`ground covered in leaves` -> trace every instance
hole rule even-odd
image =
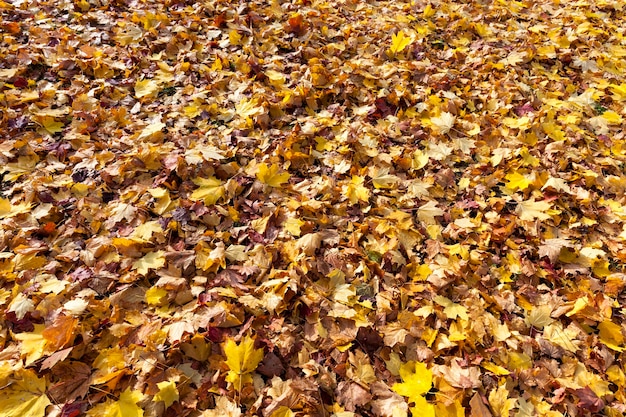
[[[501,416],[623,415],[626,411],[625,341],[626,141],[624,137],[626,46],[623,8],[618,0],[458,1],[214,1],[0,1],[0,309],[0,416],[7,416],[332,416]]]

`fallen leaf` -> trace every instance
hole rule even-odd
[[[394,55],[404,50],[407,46],[411,44],[412,39],[406,35],[403,31],[399,31],[399,32],[392,34],[392,39],[390,49],[391,53]]]
[[[226,380],[234,385],[240,391],[243,385],[252,381],[251,373],[255,370],[263,358],[263,349],[254,349],[254,339],[248,336],[244,336],[239,344],[232,339],[228,339],[222,346],[226,359],[226,364],[229,370]]]

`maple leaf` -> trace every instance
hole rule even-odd
[[[444,214],[444,211],[437,206],[437,201],[429,201],[418,209],[418,219],[423,222],[427,225],[433,224],[437,224],[435,218]]]
[[[343,186],[342,191],[344,195],[348,198],[351,204],[355,204],[360,201],[369,202],[370,190],[363,185],[365,181],[363,177],[354,175],[348,184]]]
[[[380,189],[389,189],[393,188],[400,180],[397,176],[389,174],[389,169],[383,169],[381,170],[374,170],[372,177],[372,182],[375,188]]]
[[[45,393],[47,384],[46,378],[38,378],[36,374],[32,370],[22,369],[11,369],[6,362],[0,362],[0,386],[2,386],[2,394],[0,397],[0,417],[43,417],[46,413],[46,407],[52,404]]]
[[[253,381],[250,374],[254,371],[263,358],[263,349],[254,349],[254,338],[248,336],[244,336],[238,345],[233,339],[228,339],[222,346],[224,352],[226,356],[226,365],[230,368],[226,380],[236,386],[240,391],[243,384]]]
[[[531,121],[529,117],[525,116],[524,116],[520,118],[514,118],[508,117],[503,119],[503,124],[508,127],[525,130],[529,128],[530,126]]]
[[[136,404],[143,399],[143,394],[139,391],[128,388],[120,394],[118,401],[109,401],[99,404],[87,411],[87,416],[92,417],[143,417],[144,411]]]
[[[481,373],[478,367],[471,366],[466,368],[461,367],[459,358],[456,358],[451,361],[451,366],[442,366],[438,367],[441,373],[449,384],[455,387],[462,388],[473,388],[477,387],[481,384],[480,377]]]
[[[510,412],[517,403],[517,399],[509,398],[509,392],[504,384],[493,390],[489,394],[489,402],[494,413],[496,417],[508,417],[510,414]]]
[[[214,177],[210,177],[208,178],[197,178],[192,181],[200,187],[192,193],[190,197],[193,200],[203,200],[206,205],[214,205],[218,200],[224,196],[225,190],[222,184],[222,181]]]
[[[551,218],[551,216],[544,212],[551,208],[551,204],[545,201],[541,201],[527,200],[518,203],[516,210],[516,212],[521,220],[532,221],[536,219],[542,220],[546,220]]]
[[[61,348],[67,344],[72,340],[78,321],[76,318],[60,314],[61,315],[56,316],[52,323],[47,326],[42,332],[42,335],[46,341],[47,345],[46,347],[51,351],[55,351]]]
[[[545,239],[543,243],[538,247],[538,255],[541,257],[547,257],[551,262],[555,262],[558,258],[562,248],[567,247],[572,248],[573,244],[566,239],[558,238],[554,238],[550,239]]]
[[[412,43],[412,38],[405,35],[404,31],[400,31],[392,35],[392,40],[390,48],[391,53],[394,55],[404,50],[408,45]]]
[[[146,302],[150,305],[160,305],[163,299],[168,293],[166,289],[154,286],[147,290],[145,294],[145,298]]]
[[[154,80],[150,79],[145,79],[136,82],[134,87],[135,93],[136,98],[142,98],[148,96],[155,96],[159,89],[158,83]]]
[[[256,175],[259,181],[272,187],[280,187],[289,180],[290,174],[286,172],[278,174],[279,170],[278,165],[274,164],[270,166],[264,163],[259,165],[257,174]]]
[[[16,205],[12,205],[9,200],[0,197],[0,219],[12,217],[22,213],[25,213],[29,211],[31,207],[31,204],[23,203]]]
[[[431,118],[430,121],[436,128],[441,134],[446,134],[452,129],[454,125],[456,120],[455,116],[448,112],[442,112],[439,116]]]
[[[546,326],[553,322],[553,320],[551,317],[552,307],[548,305],[542,305],[533,308],[526,318],[527,323],[534,327],[538,329],[542,329]]]
[[[620,352],[623,352],[626,348],[622,345],[624,345],[624,337],[622,333],[622,327],[608,320],[606,320],[598,324],[599,335],[600,341],[613,350]]]
[[[30,312],[34,310],[35,306],[34,302],[29,298],[25,295],[20,293],[12,300],[9,307],[8,312],[14,312],[17,318],[21,320]]]
[[[201,417],[240,417],[242,414],[241,409],[233,402],[225,396],[221,396],[216,399],[215,404],[216,405],[214,409],[206,410],[201,414]]]
[[[64,125],[63,123],[56,120],[52,117],[47,116],[41,118],[40,121],[41,126],[43,129],[43,131],[53,135],[56,133],[59,133],[63,131]]]
[[[526,176],[516,171],[506,174],[505,178],[509,181],[506,185],[507,187],[513,190],[524,190],[529,187],[529,186],[533,181]]]
[[[146,275],[150,269],[159,269],[165,265],[165,251],[157,251],[155,252],[150,252],[145,255],[133,263],[132,268],[142,275]]]
[[[413,415],[417,415],[429,417],[434,417],[434,406],[428,402],[424,396],[432,387],[432,372],[428,369],[424,363],[411,361],[402,365],[399,370],[403,383],[395,383],[392,387],[393,391],[403,396],[408,397],[409,403],[415,403],[411,408]]]
[[[166,124],[159,120],[155,120],[144,128],[139,134],[137,138],[139,140],[148,139],[155,135],[161,133],[162,129],[166,127]]]
[[[179,400],[179,393],[175,382],[171,380],[167,381],[163,381],[156,384],[159,389],[159,392],[153,397],[155,402],[163,401],[166,408],[170,407],[173,403]]]
[[[467,309],[459,304],[454,303],[449,299],[443,296],[437,295],[433,299],[436,303],[444,307],[444,313],[448,319],[455,319],[459,317],[464,320],[468,320],[469,318],[467,313]]]
[[[21,353],[26,356],[25,364],[28,365],[41,358],[46,352],[47,341],[43,335],[43,331],[45,330],[45,325],[35,324],[32,332],[25,332],[19,333],[14,336],[15,339],[21,341]]]

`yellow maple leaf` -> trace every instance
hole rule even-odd
[[[501,384],[498,388],[491,391],[489,395],[489,402],[494,413],[496,417],[508,417],[511,409],[516,405],[518,399],[509,398],[509,392],[506,388],[504,384]]]
[[[611,124],[616,125],[621,124],[623,119],[622,119],[621,115],[614,111],[610,110],[603,112],[602,117],[607,120],[608,123]]]
[[[8,199],[0,198],[0,219],[12,217],[18,214],[27,212],[32,205],[23,203],[16,206],[12,205]]]
[[[136,390],[131,391],[128,387],[120,396],[118,401],[114,401],[110,400],[104,403],[99,404],[93,408],[87,411],[87,416],[92,417],[143,417],[143,410],[136,404],[143,399],[143,395],[140,391]]]
[[[429,201],[418,209],[418,219],[427,225],[437,224],[437,220],[435,220],[435,217],[442,216],[445,212],[437,206],[437,201]]]
[[[159,388],[159,392],[153,397],[155,402],[163,401],[166,408],[170,406],[175,402],[179,400],[179,393],[176,386],[176,382],[169,380],[171,381],[164,381],[157,383],[157,387]]]
[[[538,329],[542,329],[554,321],[551,317],[552,309],[551,305],[542,305],[535,307],[527,314],[526,318],[526,322],[533,327]]]
[[[544,212],[551,208],[550,203],[543,201],[526,200],[518,203],[516,210],[516,212],[521,220],[525,220],[532,221],[536,219],[542,220],[546,220],[552,217]]]
[[[231,45],[240,45],[241,43],[242,36],[243,35],[239,34],[237,30],[234,29],[229,31],[229,41]]]
[[[612,96],[614,100],[619,101],[625,101],[626,99],[626,83],[623,83],[619,85],[614,84],[610,84],[609,86],[614,94]]]
[[[252,98],[250,99],[243,99],[235,105],[235,109],[237,114],[243,118],[247,118],[255,116],[261,114],[265,112],[265,110],[263,106],[259,104],[259,100],[256,98]]]
[[[155,80],[149,79],[145,79],[136,82],[134,87],[135,93],[136,98],[140,98],[148,96],[155,96],[159,88],[158,84]]]
[[[624,337],[622,333],[622,327],[616,324],[611,321],[607,320],[602,322],[598,325],[599,335],[600,341],[604,344],[611,349],[620,352],[622,352],[626,349],[623,347],[624,343]]]
[[[26,369],[18,369],[12,372],[12,369],[3,369],[0,372],[0,386],[2,386],[2,394],[0,397],[0,417],[43,417],[46,413],[46,407],[52,404],[45,393],[47,384],[45,378],[38,378],[36,374],[32,370]]]
[[[258,170],[256,176],[259,181],[272,187],[280,187],[289,180],[290,174],[286,172],[278,174],[279,170],[278,165],[274,164],[270,166],[264,163],[259,165]]]
[[[272,413],[270,417],[293,417],[296,415],[289,407],[285,406],[280,406]],[[336,416],[339,416],[339,413],[335,413]]]
[[[465,410],[460,401],[456,400],[450,404],[447,404],[447,399],[438,400],[435,406],[435,415],[438,417],[465,417]]]
[[[14,181],[26,174],[28,174],[34,170],[36,165],[39,160],[38,156],[19,156],[17,162],[6,163],[0,166],[0,173],[4,173],[4,181]]]
[[[134,240],[141,242],[149,242],[154,234],[163,232],[161,225],[156,221],[148,221],[137,226],[134,230],[130,237]]]
[[[165,265],[165,260],[164,251],[158,251],[154,252],[150,252],[145,255],[133,263],[132,268],[142,275],[146,275],[149,269],[159,269]]]
[[[63,131],[64,123],[57,121],[52,117],[46,117],[41,117],[40,123],[44,131],[52,135]]]
[[[505,178],[509,181],[506,185],[506,187],[512,190],[524,190],[529,187],[529,186],[533,181],[526,176],[516,171],[506,174]]]
[[[284,229],[290,233],[292,235],[297,237],[300,236],[301,232],[301,228],[305,223],[305,222],[299,219],[290,217],[286,219],[283,225]]]
[[[365,181],[363,177],[354,175],[348,185],[343,186],[342,190],[344,195],[349,199],[351,204],[355,204],[359,201],[367,202],[369,201],[370,191],[363,185]]]
[[[190,198],[193,200],[203,200],[206,205],[214,205],[218,200],[224,196],[225,192],[222,181],[214,177],[210,177],[208,178],[197,178],[192,181],[200,187],[191,194]]]
[[[152,287],[145,292],[145,298],[146,302],[150,305],[160,305],[163,299],[168,293],[164,288],[156,287]]]
[[[503,367],[490,362],[482,362],[481,365],[483,368],[499,376],[505,375],[509,375],[510,373],[507,369]]]
[[[531,125],[531,121],[529,117],[525,116],[524,116],[520,118],[506,117],[502,120],[503,124],[508,127],[513,128],[524,130],[527,130]]]
[[[440,132],[438,133],[444,134],[448,133],[453,127],[457,118],[452,114],[448,112],[442,112],[439,116],[430,118],[430,123]]]
[[[413,414],[426,417],[435,417],[435,411],[434,406],[428,402],[424,396],[432,387],[432,372],[428,369],[424,363],[411,361],[402,365],[399,371],[403,383],[396,383],[392,386],[392,390],[399,394],[408,398],[409,402],[415,403],[411,410]]]
[[[461,305],[453,302],[446,297],[438,295],[433,298],[433,301],[440,305],[440,306],[444,307],[444,313],[448,319],[455,319],[459,317],[464,320],[468,320],[469,318],[467,313],[467,309]]]
[[[139,140],[148,139],[156,135],[160,134],[163,128],[167,126],[159,120],[151,123],[146,126],[140,133],[137,138]]]
[[[405,49],[408,45],[412,43],[412,39],[404,34],[403,30],[397,33],[392,35],[392,40],[390,48],[390,52],[394,55],[400,52]]]
[[[238,345],[233,339],[228,339],[223,345],[223,350],[226,356],[226,365],[230,368],[226,380],[230,382],[240,390],[244,383],[252,382],[251,374],[257,367],[263,358],[263,349],[254,349],[254,338],[245,335]]]
[[[377,170],[372,176],[372,182],[375,188],[380,189],[389,189],[393,188],[400,180],[400,178],[394,175],[388,173],[387,169],[382,170]]]
[[[45,327],[43,324],[35,324],[33,332],[24,332],[15,334],[14,339],[21,341],[20,350],[22,354],[26,356],[25,364],[28,366],[45,355],[47,342],[43,335]]]

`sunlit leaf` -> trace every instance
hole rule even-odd
[[[392,39],[391,43],[390,50],[394,55],[404,50],[412,41],[412,39],[406,35],[402,30],[392,35]]]
[[[87,415],[90,417],[102,416],[100,417],[143,417],[144,412],[137,404],[143,397],[140,391],[134,390],[127,388],[120,396],[118,401],[111,400],[99,404],[95,407],[87,411]]]
[[[226,357],[226,364],[229,370],[226,380],[232,383],[240,390],[241,385],[251,381],[251,373],[255,370],[264,356],[263,349],[255,349],[254,344],[255,340],[252,337],[244,336],[239,344],[232,339],[228,339],[223,345],[223,350]]]
[[[159,269],[165,265],[165,259],[163,251],[158,251],[154,252],[150,252],[145,255],[141,258],[133,263],[132,268],[136,270],[140,275],[146,275],[150,269]]]
[[[526,220],[531,221],[537,219],[542,220],[546,220],[552,217],[545,212],[551,208],[551,204],[545,201],[541,201],[528,200],[517,203],[516,213],[518,213],[521,220]]]
[[[136,98],[142,98],[148,96],[155,96],[159,89],[158,83],[154,80],[150,79],[142,79],[144,80],[136,81],[134,89]]]
[[[46,394],[47,383],[46,378],[39,378],[33,370],[20,369],[13,373],[9,373],[5,375],[0,374],[0,384],[2,384],[2,394],[0,397],[0,417],[42,417],[46,415],[46,409],[51,403]]]
[[[257,175],[257,179],[263,183],[268,185],[272,187],[280,187],[289,180],[290,174],[286,172],[279,173],[279,169],[278,165],[274,164],[270,166],[264,163],[259,165]]]
[[[205,204],[210,205],[216,204],[217,201],[224,196],[225,191],[221,180],[214,177],[207,178],[196,178],[192,181],[200,187],[191,194],[190,198],[194,200],[203,200]]]
[[[179,393],[175,382],[170,380],[171,381],[164,381],[157,383],[157,387],[159,388],[159,392],[154,396],[154,401],[157,402],[161,401],[164,402],[166,408],[170,406],[175,402],[179,400]]]

